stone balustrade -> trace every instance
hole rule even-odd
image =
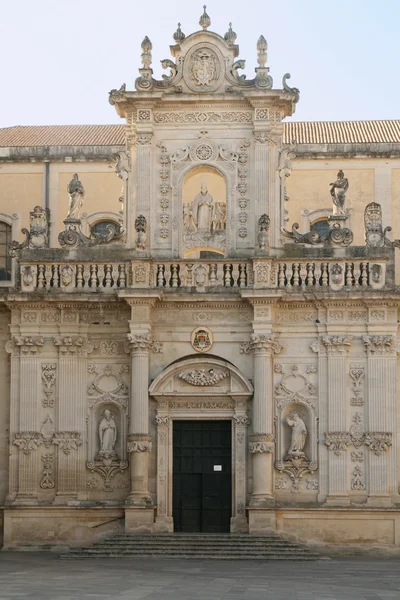
[[[387,282],[386,263],[385,259],[376,261],[336,259],[298,261],[291,259],[283,260],[252,258],[254,259],[208,261],[196,260],[158,261],[145,259],[122,262],[99,263],[95,262],[41,263],[20,263],[21,289],[26,292],[57,289],[66,292],[115,292],[115,290],[129,288],[134,289],[193,290],[204,292],[215,287],[221,287],[232,290],[245,289],[280,289],[297,291],[304,290],[338,291],[342,289],[381,289]]]

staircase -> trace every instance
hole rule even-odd
[[[277,536],[251,536],[244,534],[180,534],[117,535],[103,540],[87,548],[72,548],[68,553],[60,555],[62,559],[85,558],[122,558],[126,557],[147,558],[161,558],[243,560],[299,560],[304,561],[317,560],[320,556],[306,548],[295,543],[291,543]]]

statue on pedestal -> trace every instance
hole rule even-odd
[[[99,456],[103,456],[108,457],[117,455],[116,454],[114,449],[115,445],[117,436],[117,427],[112,413],[110,410],[106,409],[102,420],[99,425],[99,429],[100,447]]]
[[[207,184],[204,179],[201,184],[201,191],[195,198],[193,202],[193,208],[194,220],[198,230],[210,232],[212,225],[212,219],[214,208],[214,203],[213,196],[208,191]]]
[[[333,215],[337,216],[340,215],[346,216],[345,205],[346,193],[349,186],[348,179],[344,177],[344,174],[342,170],[340,170],[337,175],[337,179],[334,183],[330,183],[331,187],[330,193],[332,198],[333,204]]]
[[[79,210],[83,207],[83,203],[85,192],[82,184],[78,178],[78,174],[74,174],[72,179],[69,183],[67,189],[68,193],[70,197],[69,204],[69,211],[66,219],[79,219]]]
[[[292,433],[291,444],[288,453],[288,458],[293,457],[300,458],[298,457],[306,458],[303,450],[306,442],[307,434],[307,430],[304,422],[297,413],[292,413],[287,417],[286,421],[289,426],[292,427]]]

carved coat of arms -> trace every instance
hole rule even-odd
[[[213,81],[218,79],[218,68],[217,63],[218,61],[216,55],[209,49],[204,48],[196,51],[192,57],[192,64],[190,70],[190,79],[197,85],[207,87],[211,85]]]

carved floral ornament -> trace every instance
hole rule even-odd
[[[220,381],[230,376],[228,370],[221,372],[216,371],[212,368],[208,369],[198,369],[188,372],[184,372],[179,374],[179,378],[194,386],[211,386],[215,385]]]
[[[20,354],[22,356],[37,355],[44,343],[44,338],[41,336],[12,336],[12,338],[6,342],[5,348],[7,353],[14,355]]]
[[[72,432],[68,431],[58,432],[54,432],[50,437],[47,430],[49,423],[47,423],[45,428],[42,427],[42,432],[36,432],[29,431],[25,432],[16,432],[13,444],[17,445],[24,454],[28,455],[33,451],[43,444],[48,447],[52,444],[58,445],[60,449],[66,454],[70,454],[71,450],[76,450],[82,443],[81,437],[79,432]]]
[[[366,351],[369,356],[373,355],[384,356],[395,356],[400,350],[399,343],[396,344],[396,339],[392,336],[369,336],[365,335],[362,338]]]
[[[161,353],[163,348],[163,344],[161,342],[153,341],[151,335],[142,335],[128,334],[127,351],[134,353],[147,352],[151,351],[154,353]]]
[[[266,453],[272,453],[274,450],[275,435],[271,434],[253,434],[250,439],[249,449],[251,454]]]
[[[152,446],[151,436],[146,434],[129,434],[128,439],[128,446],[127,444],[128,453],[137,452],[151,452]]]
[[[285,404],[296,402],[304,403],[314,409],[316,405],[316,390],[314,385],[308,381],[306,377],[298,372],[298,365],[293,365],[291,373],[283,374],[283,370],[282,365],[275,365],[275,372],[282,372],[283,376],[281,381],[275,387],[275,398],[278,408],[282,408]],[[307,374],[310,370],[308,368],[310,364],[307,367]],[[314,367],[315,365],[310,366]]]

